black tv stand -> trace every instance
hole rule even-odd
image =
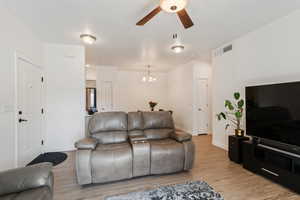
[[[263,176],[273,181],[300,193],[300,155],[280,149],[262,144],[257,143],[254,141],[245,141],[243,144],[243,167],[246,169]]]

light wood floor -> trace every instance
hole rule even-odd
[[[74,152],[69,152],[69,158],[63,163],[54,168],[55,181],[54,190],[54,200],[100,200],[107,196],[116,194],[120,194],[154,188],[158,186],[172,184],[182,183],[193,180],[204,180],[213,187],[216,191],[221,193],[225,200],[300,200],[300,196],[285,188],[271,182],[242,168],[242,166],[233,163],[228,160],[227,152],[211,145],[211,136],[198,136],[193,138],[196,144],[196,159],[194,169],[189,172],[185,172],[177,174],[160,176],[151,176],[129,180],[108,184],[101,184],[85,187],[81,187],[76,183],[74,165],[75,159]]]

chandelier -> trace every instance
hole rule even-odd
[[[146,66],[148,67],[147,74],[146,75],[142,77],[142,81],[145,82],[154,82],[158,79],[152,75],[150,69],[150,65]]]

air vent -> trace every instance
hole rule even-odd
[[[233,45],[231,44],[229,45],[228,45],[224,47],[217,49],[214,51],[213,52],[213,57],[217,57],[221,56],[226,53],[233,50]]]
[[[225,53],[232,50],[232,45],[229,45],[223,48],[223,53]]]

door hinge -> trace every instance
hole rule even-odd
[[[42,108],[41,110],[41,114],[44,114],[44,109]]]
[[[44,82],[44,77],[41,77],[41,82]]]
[[[44,140],[41,140],[41,145],[44,145]]]

